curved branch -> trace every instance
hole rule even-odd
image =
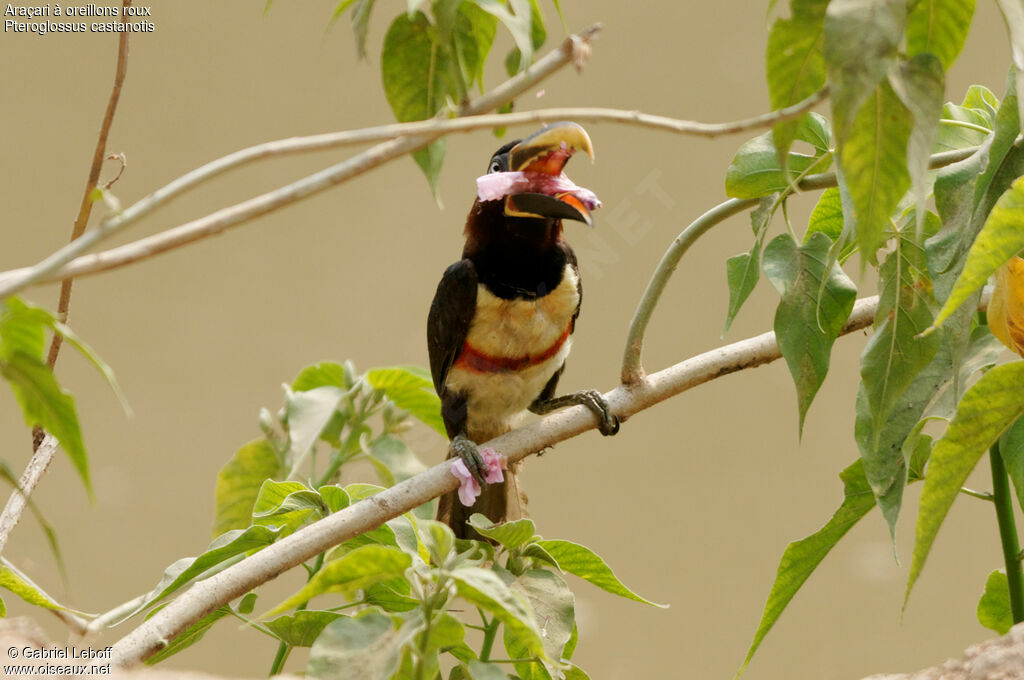
[[[734,215],[757,205],[760,199],[731,199],[716,206],[699,217],[680,233],[666,251],[658,265],[636,309],[628,331],[621,371],[622,384],[633,384],[643,379],[644,371],[641,361],[641,355],[644,337],[650,318],[668,282],[682,257],[696,240],[713,227]],[[967,159],[981,147],[970,148],[939,153],[932,155],[928,166],[933,169],[945,166]],[[836,173],[822,173],[808,176],[797,182],[797,188],[803,192],[837,186]]]
[[[450,463],[443,462],[376,495],[342,510],[273,544],[217,574],[196,584],[114,645],[112,662],[121,668],[134,666],[158,651],[193,623],[215,609],[243,595],[287,570],[342,542],[367,531],[444,493],[455,489],[459,483],[450,471]],[[701,384],[731,373],[769,363],[781,357],[773,331],[695,356],[629,385],[622,385],[604,395],[612,411],[624,420],[636,413]],[[551,414],[539,421],[496,438],[484,444],[500,450],[511,463],[596,427],[594,415],[581,405]],[[877,296],[858,300],[841,334],[846,334],[871,325],[878,302]]]
[[[542,123],[568,119],[580,121],[605,121],[698,136],[711,137],[766,127],[804,114],[828,94],[823,90],[795,105],[755,117],[726,123],[702,123],[646,114],[641,112],[601,108],[556,108],[507,114],[475,115],[454,119],[436,119],[274,141],[244,149],[215,160],[177,179],[130,207],[112,220],[121,229],[174,198],[227,171],[262,159],[374,141],[397,139],[407,135],[424,135],[439,136],[488,128]],[[36,280],[40,284],[64,277],[88,275],[127,265],[219,232],[232,224],[232,212],[272,195],[271,193],[180,226],[117,248],[72,260],[58,270]],[[357,167],[340,182],[394,157],[389,153],[383,160],[375,158],[367,165]],[[3,296],[3,284],[8,278],[26,275],[29,267],[0,274],[0,296]],[[290,190],[297,182],[277,191],[287,203],[305,196],[293,197]],[[477,103],[468,110],[477,110],[490,105]],[[354,163],[363,157],[358,156],[349,162]],[[281,206],[275,203],[271,210]]]
[[[436,131],[415,135],[401,136],[370,148],[354,157],[275,190],[219,211],[145,240],[148,254],[155,254],[214,234],[335,186],[386,162],[424,148],[444,133]],[[195,183],[197,170],[156,191],[120,213],[102,222],[95,228],[32,267],[6,272],[0,280],[0,300],[38,282],[77,275],[85,272],[64,267],[69,262],[102,241],[120,232],[143,215]],[[461,111],[461,115],[478,115],[497,108],[573,61],[600,29],[600,24],[596,24],[566,39],[561,46],[540,59],[526,70],[509,79],[486,94],[466,104]],[[139,259],[122,260],[118,265],[110,265],[111,258],[94,263],[94,272]]]

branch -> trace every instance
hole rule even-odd
[[[635,311],[628,331],[621,372],[621,383],[628,385],[641,381],[645,375],[641,360],[641,355],[644,337],[650,319],[670,278],[682,257],[696,240],[713,227],[734,215],[758,205],[760,198],[750,199],[731,199],[722,203],[703,214],[679,234],[666,251],[658,265]],[[966,149],[944,152],[931,156],[929,167],[935,169],[966,159],[978,151],[979,146]],[[837,181],[835,173],[824,173],[807,176],[796,184],[802,192],[837,186]]]
[[[433,131],[417,135],[402,136],[377,145],[349,159],[280,188],[127,246],[80,259],[91,263],[90,272],[112,268],[213,235],[287,205],[314,195],[396,158],[423,148],[441,136],[443,132]],[[105,220],[95,228],[32,267],[7,272],[0,280],[0,300],[38,282],[82,274],[83,270],[61,267],[100,242],[118,233],[147,213],[182,191],[223,171],[221,159],[168,184],[120,213]],[[482,96],[466,104],[461,113],[468,115],[479,115],[501,106],[571,62],[601,28],[596,24],[578,34],[571,36],[560,46],[528,68]]]
[[[263,159],[382,140],[392,140],[411,135],[430,135],[432,139],[449,134],[503,126],[534,124],[570,119],[580,121],[605,121],[698,136],[711,137],[766,127],[804,114],[828,94],[823,90],[792,106],[755,117],[726,123],[703,123],[647,114],[641,112],[602,108],[555,108],[507,114],[477,115],[454,119],[437,119],[273,141],[247,148],[215,160],[177,179],[126,210],[121,216],[118,228],[126,226],[174,198],[227,171]],[[219,232],[217,228],[205,229],[200,219],[179,227],[108,251],[74,259],[60,269],[37,280],[40,284],[66,276],[83,276],[127,265]],[[31,269],[24,268],[0,274],[0,286],[11,277],[26,275]],[[478,103],[473,109],[481,110]]]
[[[121,668],[134,666],[160,650],[189,626],[213,610],[245,594],[289,569],[355,536],[377,527],[389,520],[457,487],[458,483],[450,471],[450,462],[443,462],[374,496],[346,508],[273,544],[217,574],[196,584],[114,645],[112,662]],[[611,409],[621,420],[691,388],[725,375],[771,362],[781,357],[773,331],[693,357],[629,385],[622,385],[604,395]],[[584,407],[576,406],[556,413],[483,444],[498,449],[512,462],[597,427],[593,414]],[[878,301],[877,297],[858,300],[841,334],[846,334],[869,326],[873,320]]]
[[[87,181],[70,239],[72,241],[78,239],[84,232],[89,219],[94,201],[91,197],[92,192],[98,185],[99,177],[105,157],[107,140],[126,74],[130,32],[124,30],[120,35],[114,81],[98,136]],[[72,285],[72,278],[62,279],[58,305],[58,318],[63,324],[67,321]],[[63,334],[55,333],[51,341],[47,359],[47,363],[52,369],[55,365],[63,340]],[[127,9],[133,0],[124,0],[119,20],[123,25],[127,20]]]
[[[18,488],[13,491],[0,517],[0,554],[2,554],[11,533],[19,522],[30,495],[42,477],[54,457],[58,444],[55,438],[45,433],[42,428],[36,427],[33,431],[33,454],[21,477]],[[129,31],[120,34],[114,81],[100,129],[79,211],[73,226],[71,241],[79,238],[84,231],[90,215],[93,202],[89,196],[97,185],[105,154],[107,139],[126,73]],[[62,322],[66,321],[70,302],[72,280],[67,278],[62,281],[58,305],[58,317]],[[48,353],[47,363],[53,370],[63,341],[63,333],[54,333]],[[128,7],[133,0],[123,0],[123,8]],[[126,12],[122,8],[121,23],[125,21]],[[68,622],[74,623],[69,617]]]

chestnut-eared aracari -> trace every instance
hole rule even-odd
[[[467,219],[462,259],[446,269],[429,310],[428,345],[433,384],[441,399],[443,419],[450,439],[449,458],[460,457],[484,489],[472,507],[463,507],[454,491],[441,498],[437,518],[449,524],[458,537],[475,537],[465,521],[474,513],[482,513],[495,523],[525,516],[525,500],[516,477],[517,464],[510,464],[503,482],[486,485],[478,445],[512,429],[527,410],[541,414],[569,405],[583,404],[596,415],[602,435],[616,434],[620,424],[598,392],[590,390],[554,397],[571,345],[571,337],[580,309],[582,290],[576,256],[562,234],[562,219],[592,224],[590,209],[598,204],[593,194],[572,184],[561,172],[573,151],[584,151],[593,159],[593,148],[585,129],[574,123],[551,124],[528,138],[503,145],[493,156]],[[493,181],[486,195],[482,188],[488,179]]]

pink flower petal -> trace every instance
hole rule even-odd
[[[505,457],[499,454],[493,448],[484,448],[481,452],[487,471],[485,478],[486,483],[499,483],[504,481],[502,470],[507,468],[507,461]]]
[[[453,476],[460,480],[460,485],[458,493],[460,500],[464,506],[472,506],[481,492],[481,488],[478,482],[473,477],[465,463],[461,458],[457,458],[452,463],[450,469]]]
[[[551,195],[570,193],[578,199],[590,210],[600,207],[601,203],[594,192],[575,184],[563,173],[557,176],[541,172],[530,172],[512,171],[489,173],[477,178],[478,198],[482,201],[498,200],[506,196],[530,192]]]

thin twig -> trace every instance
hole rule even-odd
[[[110,128],[116,111],[127,70],[127,62],[129,50],[129,31],[123,31],[120,35],[114,81],[100,129],[79,211],[72,229],[71,241],[78,239],[85,231],[93,205],[91,194],[98,185],[100,173],[106,156],[106,146]],[[62,279],[57,312],[59,320],[63,323],[67,321],[72,289],[72,277]],[[52,338],[47,358],[47,362],[51,369],[55,366],[63,340],[63,334],[55,333]],[[127,20],[127,9],[133,0],[124,0],[119,20],[123,25]]]
[[[53,459],[57,448],[56,439],[47,435],[41,428],[33,428],[33,454],[21,478],[20,489],[15,489],[0,516],[0,555],[2,553],[10,534],[17,525],[27,503],[27,495],[30,495]],[[121,32],[114,81],[100,129],[79,211],[73,226],[71,241],[77,239],[84,231],[91,212],[92,202],[89,196],[97,184],[104,158],[107,138],[120,95],[126,72],[129,32]],[[71,294],[72,280],[66,277],[61,284],[58,306],[58,318],[64,323],[67,319]],[[47,363],[53,370],[63,341],[63,333],[54,333],[48,352]],[[123,0],[123,7],[128,7],[133,0]],[[71,619],[65,621],[74,627],[75,621]],[[122,21],[127,14],[122,8]]]
[[[196,584],[114,645],[112,662],[121,668],[134,666],[161,649],[190,625],[214,609],[243,595],[287,570],[342,542],[376,527],[389,520],[457,487],[459,481],[450,473],[450,463],[441,463],[413,477],[296,532],[217,574]],[[691,388],[733,372],[766,364],[780,357],[774,333],[770,332],[693,357],[631,385],[622,385],[604,395],[611,409],[621,420]],[[550,415],[539,421],[496,438],[485,445],[501,451],[511,463],[596,427],[596,419],[585,407],[572,407]],[[877,306],[877,297],[858,300],[842,332],[846,334],[871,325]]]
[[[682,257],[696,240],[710,229],[732,216],[757,205],[760,199],[730,199],[704,213],[679,234],[666,251],[654,272],[648,285],[635,311],[628,331],[621,370],[621,380],[623,384],[633,384],[643,379],[644,371],[641,361],[641,355],[644,337],[649,321],[668,282]],[[835,173],[823,173],[807,176],[796,184],[801,191],[810,191],[836,186],[837,181]],[[931,156],[929,168],[938,168],[966,159],[977,151],[978,147],[940,153]]]
[[[136,243],[141,253],[128,254],[119,249],[107,252],[115,254],[109,259],[84,258],[92,263],[95,271],[118,266],[204,238],[321,192],[389,161],[425,147],[444,133],[436,131],[415,135],[402,136],[377,145],[349,159],[280,188],[219,211]],[[157,191],[116,215],[101,222],[98,226],[35,265],[0,275],[0,300],[32,284],[57,277],[77,276],[83,271],[62,266],[100,242],[118,233],[195,179],[191,173]],[[572,37],[528,68],[465,106],[463,110],[467,115],[476,115],[488,112],[511,100],[569,63],[580,44],[586,44],[601,28],[596,24]]]
[[[118,225],[124,227],[169,201],[225,172],[262,159],[382,140],[393,140],[406,135],[444,135],[502,126],[532,125],[567,119],[589,122],[596,121],[612,122],[699,136],[711,137],[765,127],[802,115],[823,99],[827,92],[823,90],[796,105],[748,119],[723,123],[702,123],[624,110],[597,108],[556,108],[506,114],[476,115],[453,119],[436,119],[274,141],[243,149],[213,161],[177,179],[123,212]],[[44,283],[62,275],[82,276],[126,265],[195,240],[181,237],[187,227],[199,231],[199,219],[186,225],[104,252],[75,259],[53,274],[39,280]],[[0,274],[0,281],[26,273],[29,269],[20,269]],[[198,237],[218,232],[209,230]],[[171,231],[176,235],[163,237]]]

